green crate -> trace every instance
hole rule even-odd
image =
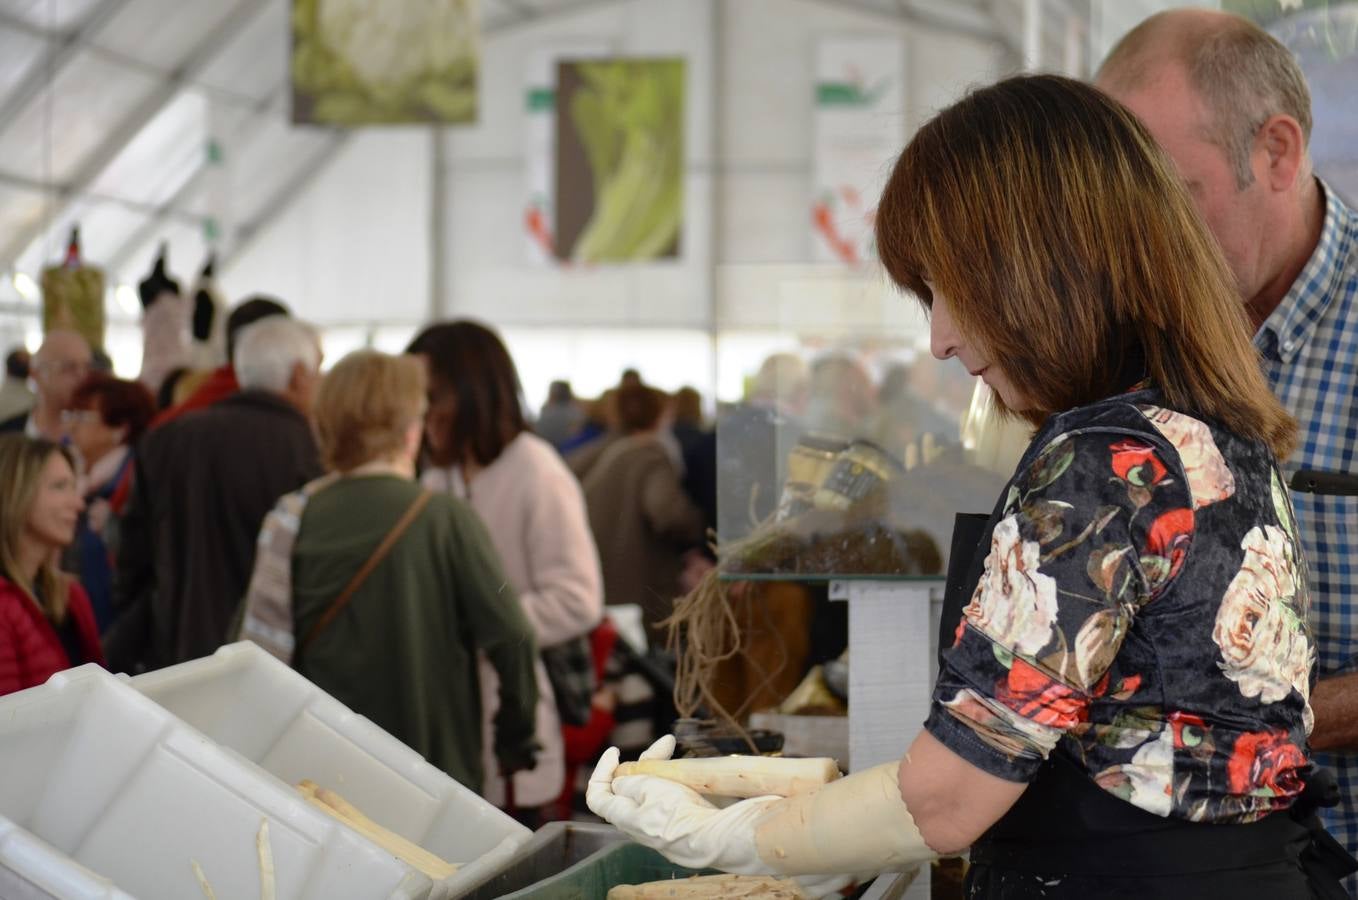
[[[637,844],[628,842],[606,847],[561,872],[514,893],[504,895],[503,900],[603,900],[609,889],[617,885],[634,884],[673,878],[684,878],[694,875],[716,874],[715,869],[693,870],[674,864],[655,851]]]

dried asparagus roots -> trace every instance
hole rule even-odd
[[[804,759],[754,756],[719,757],[670,760],[643,760],[619,765],[614,776],[650,775],[677,782],[705,795],[744,798],[772,795],[791,796],[811,791],[839,778],[840,773],[834,760],[827,758],[808,758]]]

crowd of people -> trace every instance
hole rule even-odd
[[[925,727],[899,762],[864,770],[803,798],[757,798],[719,809],[684,788],[648,777],[613,778],[618,753],[606,752],[589,782],[589,808],[686,866],[816,877],[907,866],[971,848],[970,897],[1346,896],[1355,866],[1331,839],[1358,846],[1358,640],[1353,556],[1358,216],[1310,167],[1308,89],[1287,48],[1240,17],[1192,9],[1153,16],[1118,43],[1091,86],[1056,76],[1019,76],[976,91],[924,124],[895,165],[878,213],[878,250],[889,277],[929,310],[932,354],[986,380],[1000,409],[1036,430],[975,551],[944,592],[960,600]],[[194,658],[247,637],[526,822],[560,814],[572,771],[621,732],[625,646],[604,605],[638,605],[642,633],[655,637],[676,596],[703,570],[712,527],[730,539],[770,512],[774,492],[751,490],[748,514],[729,525],[716,522],[716,472],[747,455],[720,453],[693,391],[667,396],[630,370],[599,400],[583,404],[560,382],[533,428],[509,351],[491,328],[465,320],[428,325],[400,356],[358,350],[322,373],[318,334],[274,299],[250,298],[226,320],[227,364],[192,381],[167,366],[159,384],[121,381],[102,371],[79,335],[53,330],[30,359],[8,358],[0,452],[0,693],[20,690],[81,662],[133,674]],[[912,391],[910,369],[875,384],[852,358],[770,358],[727,424],[767,438],[783,426],[877,439],[906,459],[941,412]],[[26,377],[37,387],[29,406],[15,385]],[[647,755],[668,756],[675,742],[663,737]],[[881,410],[902,409],[903,432]]]
[[[6,474],[0,604],[0,638],[0,694],[32,687],[62,668],[91,662],[134,675],[200,657],[237,638],[251,639],[414,748],[449,774],[530,822],[569,813],[574,773],[616,729],[642,748],[654,734],[655,686],[618,661],[633,657],[603,615],[604,604],[639,606],[650,639],[684,584],[685,561],[702,552],[715,514],[715,443],[694,390],[672,397],[630,372],[598,402],[586,405],[558,386],[534,428],[510,353],[494,330],[472,321],[439,322],[420,331],[401,356],[358,350],[323,370],[319,334],[276,299],[255,296],[237,304],[225,321],[226,364],[200,373],[159,364],[156,379],[124,380],[112,374],[79,333],[54,329],[31,357],[17,349],[8,359],[0,458]]]

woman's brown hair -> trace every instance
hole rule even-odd
[[[1241,299],[1226,264],[1171,163],[1139,121],[1119,104],[1089,85],[1057,76],[1018,76],[975,91],[925,124],[900,155],[876,213],[878,253],[893,281],[931,306],[934,288],[947,298],[960,332],[980,345],[1033,406],[1022,417],[1039,426],[1048,416],[1109,397],[1148,375],[1169,406],[1216,422],[1239,435],[1257,435],[1284,459],[1295,442],[1296,423],[1271,393],[1260,368]]]
[[[0,575],[24,592],[44,613],[53,624],[59,626],[64,622],[68,603],[68,580],[47,561],[41,565],[31,583],[19,565],[19,544],[40,484],[43,469],[53,455],[60,454],[70,466],[73,476],[76,469],[74,457],[67,448],[46,439],[14,434],[0,437]]]
[[[156,401],[147,388],[139,382],[118,379],[103,373],[92,373],[74,391],[70,405],[73,410],[93,410],[99,413],[101,419],[106,426],[113,428],[125,427],[128,431],[123,443],[133,446],[147,429],[156,412]]]
[[[430,378],[430,404],[439,403],[441,391],[452,391],[455,408],[445,441],[450,458],[432,460],[437,465],[461,465],[470,460],[481,466],[489,466],[518,435],[528,428],[523,409],[522,392],[516,368],[506,348],[494,331],[468,319],[429,325],[411,343],[405,352],[427,357]]]
[[[373,350],[359,350],[346,355],[323,378],[317,390],[312,412],[323,461],[329,470],[345,473],[370,462],[387,458],[404,450],[407,428],[424,416],[427,382],[424,366],[412,356],[393,356]]]

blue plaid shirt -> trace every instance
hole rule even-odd
[[[1300,423],[1299,445],[1284,466],[1288,478],[1299,469],[1358,474],[1358,214],[1347,207],[1333,190],[1321,183],[1327,201],[1323,231],[1312,256],[1286,296],[1257,332],[1254,340],[1263,357],[1264,368],[1274,392]],[[1312,620],[1320,677],[1358,670],[1358,497],[1295,492],[1292,498],[1309,567]],[[1344,798],[1339,808],[1321,811],[1327,827],[1351,852],[1358,851],[1358,753],[1316,754],[1316,762],[1335,769]]]

